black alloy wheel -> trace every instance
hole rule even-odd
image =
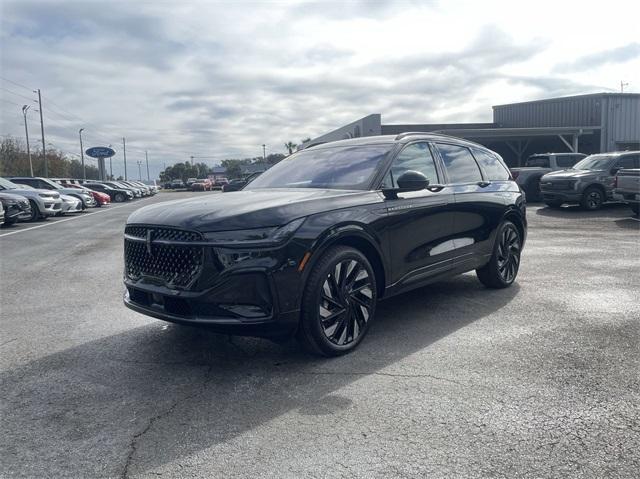
[[[603,205],[604,199],[602,191],[597,187],[589,187],[584,191],[581,203],[582,207],[587,210],[593,211],[598,209]]]
[[[353,350],[364,337],[374,316],[377,296],[374,271],[366,257],[358,250],[342,246],[336,246],[327,251],[314,266],[306,285],[303,303],[301,324],[298,336],[305,347],[313,352],[328,356],[336,356]]]
[[[522,242],[520,233],[516,226],[510,221],[506,221],[501,224],[498,230],[493,254],[488,264],[476,271],[479,280],[486,286],[492,288],[504,288],[509,286],[514,282],[519,270]]]

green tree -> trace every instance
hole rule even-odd
[[[292,142],[293,141],[288,141],[288,142],[284,144],[285,148],[288,150],[289,154],[290,156],[298,145]]]

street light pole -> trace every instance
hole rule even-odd
[[[40,89],[38,89],[33,91],[34,93],[38,93],[39,112],[40,116],[41,126],[42,141],[43,153],[44,167],[45,171],[44,173],[45,177],[48,177],[48,164],[46,156],[45,139],[44,130],[43,115],[41,95]]]
[[[126,141],[124,136],[123,139],[123,150],[124,164],[125,182],[127,179],[127,171],[126,152]]]
[[[81,128],[80,130],[79,128],[80,147],[81,153],[81,159],[83,174],[83,180],[86,180],[86,172],[84,158],[83,144],[82,137],[82,133],[84,129],[85,128]]]
[[[139,171],[139,179],[141,182],[141,166],[142,162],[139,160],[138,159],[137,163]]]
[[[266,145],[264,144],[262,144],[263,150],[263,162],[266,166]]]
[[[112,156],[109,157],[110,165],[110,180],[113,180],[112,165]],[[112,146],[113,145],[109,144],[108,147],[111,148]]]
[[[32,161],[32,156],[31,158],[29,139],[27,123],[27,119],[26,115],[28,110],[31,107],[27,105],[23,105],[22,110],[24,118],[25,133],[26,137],[26,142],[29,161],[30,171],[30,176],[33,177],[34,175]]]
[[[148,181],[150,181],[149,167],[148,158],[148,153],[145,149],[145,153],[146,165]]]

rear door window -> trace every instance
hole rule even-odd
[[[472,152],[484,172],[486,179],[493,181],[507,180],[510,179],[510,173],[502,163],[497,156],[485,151],[473,148]]]
[[[482,175],[479,167],[468,148],[461,146],[442,143],[437,143],[437,147],[444,163],[449,179],[449,183],[469,183],[482,181]]]
[[[635,169],[640,168],[640,155],[627,155],[629,156],[624,156],[619,159],[616,166],[623,169]]]
[[[525,163],[525,167],[536,167],[549,168],[550,166],[550,160],[548,156],[535,156],[528,159],[527,159]]]

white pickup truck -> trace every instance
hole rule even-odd
[[[614,183],[613,198],[616,200],[623,201],[627,203],[636,215],[640,215],[640,169],[636,168],[637,169],[622,169],[617,172]]]
[[[510,168],[513,177],[516,182],[525,193],[527,201],[541,201],[540,184],[540,178],[547,173],[558,170],[569,169],[579,161],[587,156],[579,153],[546,153],[544,154],[535,154],[529,157],[525,162],[524,167]]]

